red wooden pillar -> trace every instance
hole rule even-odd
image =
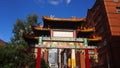
[[[85,58],[86,68],[90,68],[90,64],[89,59],[88,49],[85,49]]]
[[[36,68],[40,68],[41,67],[40,64],[41,53],[41,49],[42,48],[38,47],[37,57],[36,62]]]

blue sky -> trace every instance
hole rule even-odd
[[[13,36],[12,31],[14,23],[15,23],[18,18],[25,20],[27,15],[37,13],[39,16],[39,21],[42,22],[41,16],[42,17],[44,15],[48,16],[53,15],[56,17],[70,18],[72,16],[76,16],[77,18],[80,17],[86,17],[87,11],[88,9],[92,7],[95,1],[96,0],[0,0],[0,18],[1,16],[0,21],[0,39],[5,40],[3,41],[9,42],[11,37]]]

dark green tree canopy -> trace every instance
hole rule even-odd
[[[32,30],[31,26],[33,25],[37,25],[38,21],[38,15],[36,14],[32,14],[34,15],[28,15],[26,19],[28,20],[25,21],[21,19],[17,19],[17,20],[13,27],[13,38],[12,36],[11,41],[8,45],[4,46],[0,46],[0,68],[26,68],[24,67],[29,66],[29,68],[35,68],[35,58],[32,53],[29,53],[29,48],[26,42],[23,37],[23,34],[28,34],[32,32]]]
[[[24,39],[23,36],[23,34],[29,34],[33,32],[32,28],[31,27],[31,26],[40,24],[38,22],[38,15],[36,14],[32,14],[34,15],[28,15],[26,19],[28,20],[25,21],[21,19],[17,19],[17,20],[13,27],[13,38],[12,36],[11,41],[8,45],[4,46],[0,46],[0,68],[27,68],[25,67],[30,68],[35,68],[35,60],[36,60],[33,53],[29,53],[29,49],[28,45]],[[48,64],[45,63],[43,59],[41,61],[41,68],[48,68]]]
[[[37,14],[32,14],[34,15],[28,15],[26,19],[28,20],[24,21],[21,19],[17,19],[16,23],[14,24],[13,33],[13,34],[14,35],[11,39],[12,44],[14,40],[14,44],[17,43],[24,43],[24,39],[22,38],[23,34],[29,34],[33,33],[32,26],[35,25],[39,25],[38,18],[39,18]]]

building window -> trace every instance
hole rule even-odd
[[[107,40],[105,38],[103,44],[104,42],[104,46],[108,45],[107,44]]]
[[[120,7],[116,7],[117,11],[117,13],[120,13]]]
[[[99,20],[103,19],[102,18],[102,15],[99,15]]]
[[[99,32],[96,32],[96,35],[99,36]]]
[[[96,26],[98,22],[97,23],[97,19],[94,19],[94,25]]]
[[[103,26],[101,28],[101,32],[105,32],[103,31],[105,30]]]
[[[97,24],[97,22],[94,22],[95,27]]]
[[[114,0],[114,2],[119,2],[119,0]]]

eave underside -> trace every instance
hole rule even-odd
[[[50,21],[44,20],[44,26],[45,28],[49,26],[51,27],[49,28],[58,29],[77,29],[77,27],[82,26],[80,25],[84,22],[80,21],[82,22],[72,22],[60,21]]]

